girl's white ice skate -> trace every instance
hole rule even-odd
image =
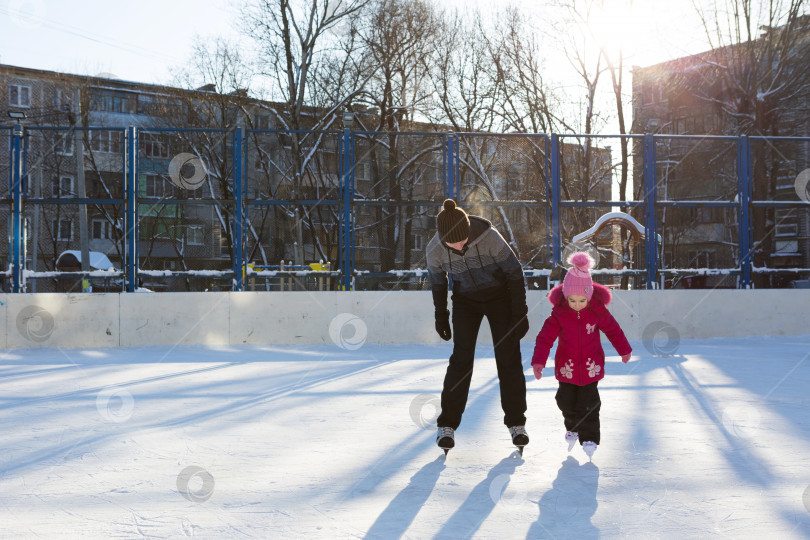
[[[584,451],[591,460],[598,446],[597,444],[591,441],[585,441],[582,446]]]
[[[576,443],[578,439],[578,433],[576,432],[567,431],[565,435],[565,439],[568,444],[568,451],[570,452]]]

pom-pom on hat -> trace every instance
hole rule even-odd
[[[437,216],[437,225],[439,237],[443,242],[452,244],[468,239],[470,227],[470,221],[468,216],[465,211],[456,206],[456,202],[452,199],[446,199],[443,204],[443,209]]]
[[[563,294],[566,298],[571,295],[579,295],[586,296],[589,302],[593,295],[593,282],[590,274],[590,270],[594,265],[594,260],[587,252],[575,252],[568,257],[567,262],[573,266],[567,273],[563,281]]]

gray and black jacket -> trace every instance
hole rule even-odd
[[[509,295],[512,305],[512,317],[521,317],[526,314],[526,291],[522,268],[515,254],[501,235],[486,219],[470,215],[470,229],[468,240],[461,252],[452,249],[439,239],[438,234],[434,235],[426,249],[427,264],[435,308],[438,313],[447,310],[448,274],[453,278],[453,296],[477,302],[486,302]]]

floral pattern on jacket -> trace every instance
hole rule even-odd
[[[597,329],[604,333],[619,355],[631,354],[632,349],[619,325],[606,307],[612,299],[610,290],[595,282],[593,296],[587,307],[578,312],[569,307],[562,293],[562,286],[558,285],[551,290],[548,299],[554,306],[537,337],[531,364],[545,367],[552,345],[559,339],[555,355],[555,377],[560,381],[582,386],[601,380],[604,376],[605,353],[601,345],[601,336]]]

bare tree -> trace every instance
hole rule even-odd
[[[493,131],[496,127],[496,109],[499,98],[499,87],[491,69],[491,56],[487,48],[487,44],[483,37],[485,30],[479,14],[474,15],[475,19],[471,22],[456,13],[445,17],[440,30],[443,39],[439,42],[432,60],[430,76],[438,104],[437,110],[430,113],[429,117],[435,124],[451,126],[454,132]]]
[[[504,97],[495,108],[501,118],[503,130],[525,133],[551,133],[555,131],[557,122],[552,111],[556,108],[558,101],[554,91],[547,83],[544,76],[545,69],[541,44],[538,37],[540,33],[527,22],[525,12],[511,5],[504,10],[503,17],[497,20],[491,37],[484,35],[494,71],[494,76],[501,88],[500,94]]]
[[[376,246],[382,271],[394,270],[398,257],[406,268],[410,267],[413,245],[412,239],[413,221],[421,219],[426,209],[413,206],[403,206],[401,202],[412,201],[419,184],[430,182],[430,157],[441,150],[441,140],[436,136],[422,142],[401,133],[407,123],[411,123],[429,98],[432,90],[427,83],[429,59],[435,48],[439,19],[432,5],[422,0],[375,0],[369,7],[360,33],[363,47],[361,53],[368,58],[367,68],[371,71],[362,93],[358,95],[357,102],[365,104],[377,113],[367,119],[374,123],[362,127],[383,133],[378,135],[358,134],[358,162],[369,165],[369,181],[362,196],[392,203],[360,207],[358,218],[365,229],[375,229]],[[361,115],[360,124],[366,124]]]
[[[271,96],[284,104],[277,113],[278,125],[286,129],[296,130],[317,128],[334,121],[334,111],[324,111],[314,122],[305,118],[310,100],[313,84],[310,73],[320,64],[330,59],[329,52],[334,51],[336,38],[328,33],[365,6],[369,0],[251,0],[242,8],[242,22],[244,33],[252,38],[257,48],[257,63],[260,74],[264,77],[272,92]]]
[[[559,4],[562,10],[561,29],[566,29],[564,47],[565,53],[579,80],[584,97],[574,104],[577,110],[570,119],[559,119],[563,126],[572,132],[585,134],[574,143],[563,143],[561,150],[561,192],[564,199],[585,201],[605,198],[603,191],[606,181],[609,187],[612,170],[612,164],[605,150],[594,147],[594,139],[588,135],[597,134],[606,121],[606,115],[597,110],[597,102],[599,83],[606,69],[602,52],[593,41],[588,29],[598,15],[598,6],[595,0],[564,0]],[[565,212],[571,217],[562,220],[563,236],[568,238],[590,227],[600,211],[577,206]],[[606,197],[611,197],[609,188]]]
[[[369,0],[251,0],[243,7],[241,17],[244,32],[256,45],[256,65],[260,76],[259,83],[270,89],[270,97],[279,104],[268,109],[276,129],[287,131],[279,133],[277,156],[265,156],[265,162],[281,176],[288,188],[282,194],[289,200],[333,197],[338,186],[337,144],[334,137],[323,131],[333,126],[341,113],[359,90],[353,86],[347,88],[338,83],[349,81],[352,64],[350,57],[357,41],[354,19]],[[332,261],[336,254],[330,247],[337,231],[325,234],[324,224],[336,223],[335,209],[324,205],[297,203],[294,208],[282,209],[298,223],[305,224],[315,250],[314,257]],[[300,260],[303,256],[300,245],[295,257]],[[304,237],[301,230],[295,237]],[[321,109],[317,104],[330,106]]]

